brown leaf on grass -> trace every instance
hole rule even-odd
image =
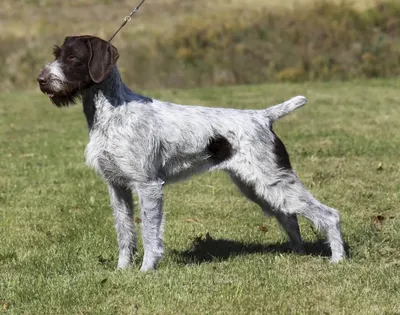
[[[193,218],[188,218],[184,219],[185,222],[194,223],[198,223],[201,221],[199,219]]]
[[[136,217],[135,220],[136,224],[139,224],[143,221],[138,217]]]
[[[3,309],[5,310],[9,309],[10,305],[9,303],[3,303]]]
[[[266,232],[267,231],[267,227],[263,225],[261,225],[260,224],[259,229],[261,232]]]
[[[376,228],[381,229],[382,222],[385,220],[385,217],[381,215],[377,215],[373,217],[373,222]]]

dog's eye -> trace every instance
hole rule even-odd
[[[70,55],[66,58],[69,60],[77,60],[76,56],[75,56],[71,54],[72,55]]]

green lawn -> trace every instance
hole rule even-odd
[[[167,187],[165,192],[166,230],[165,235],[166,255],[156,272],[142,273],[138,272],[142,249],[133,269],[126,271],[116,271],[117,257],[116,236],[106,186],[84,163],[83,151],[87,142],[87,129],[80,105],[69,109],[57,109],[38,91],[21,91],[0,95],[0,291],[1,313],[8,314],[400,314],[400,136],[399,81],[373,81],[245,86],[211,89],[151,91],[147,95],[180,103],[241,108],[264,108],[298,94],[307,95],[308,105],[276,123],[276,130],[286,145],[299,177],[319,200],[340,210],[344,237],[349,249],[350,259],[338,265],[328,263],[329,252],[323,244],[323,236],[313,230],[307,221],[301,220],[302,235],[307,243],[308,255],[300,256],[287,252],[286,237],[273,219],[264,218],[257,206],[244,199],[224,174],[215,173],[198,176],[189,181]]]

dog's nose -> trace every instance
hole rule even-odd
[[[38,83],[41,85],[46,85],[48,83],[49,79],[47,75],[39,74],[39,76],[37,78]]]
[[[47,68],[47,66],[40,71],[38,75],[37,80],[40,85],[45,85],[49,82],[50,78],[50,74]]]

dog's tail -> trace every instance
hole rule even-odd
[[[298,108],[306,104],[308,102],[307,101],[306,97],[302,96],[297,96],[290,99],[283,103],[267,108],[266,111],[267,114],[269,119],[273,122],[279,119]]]

